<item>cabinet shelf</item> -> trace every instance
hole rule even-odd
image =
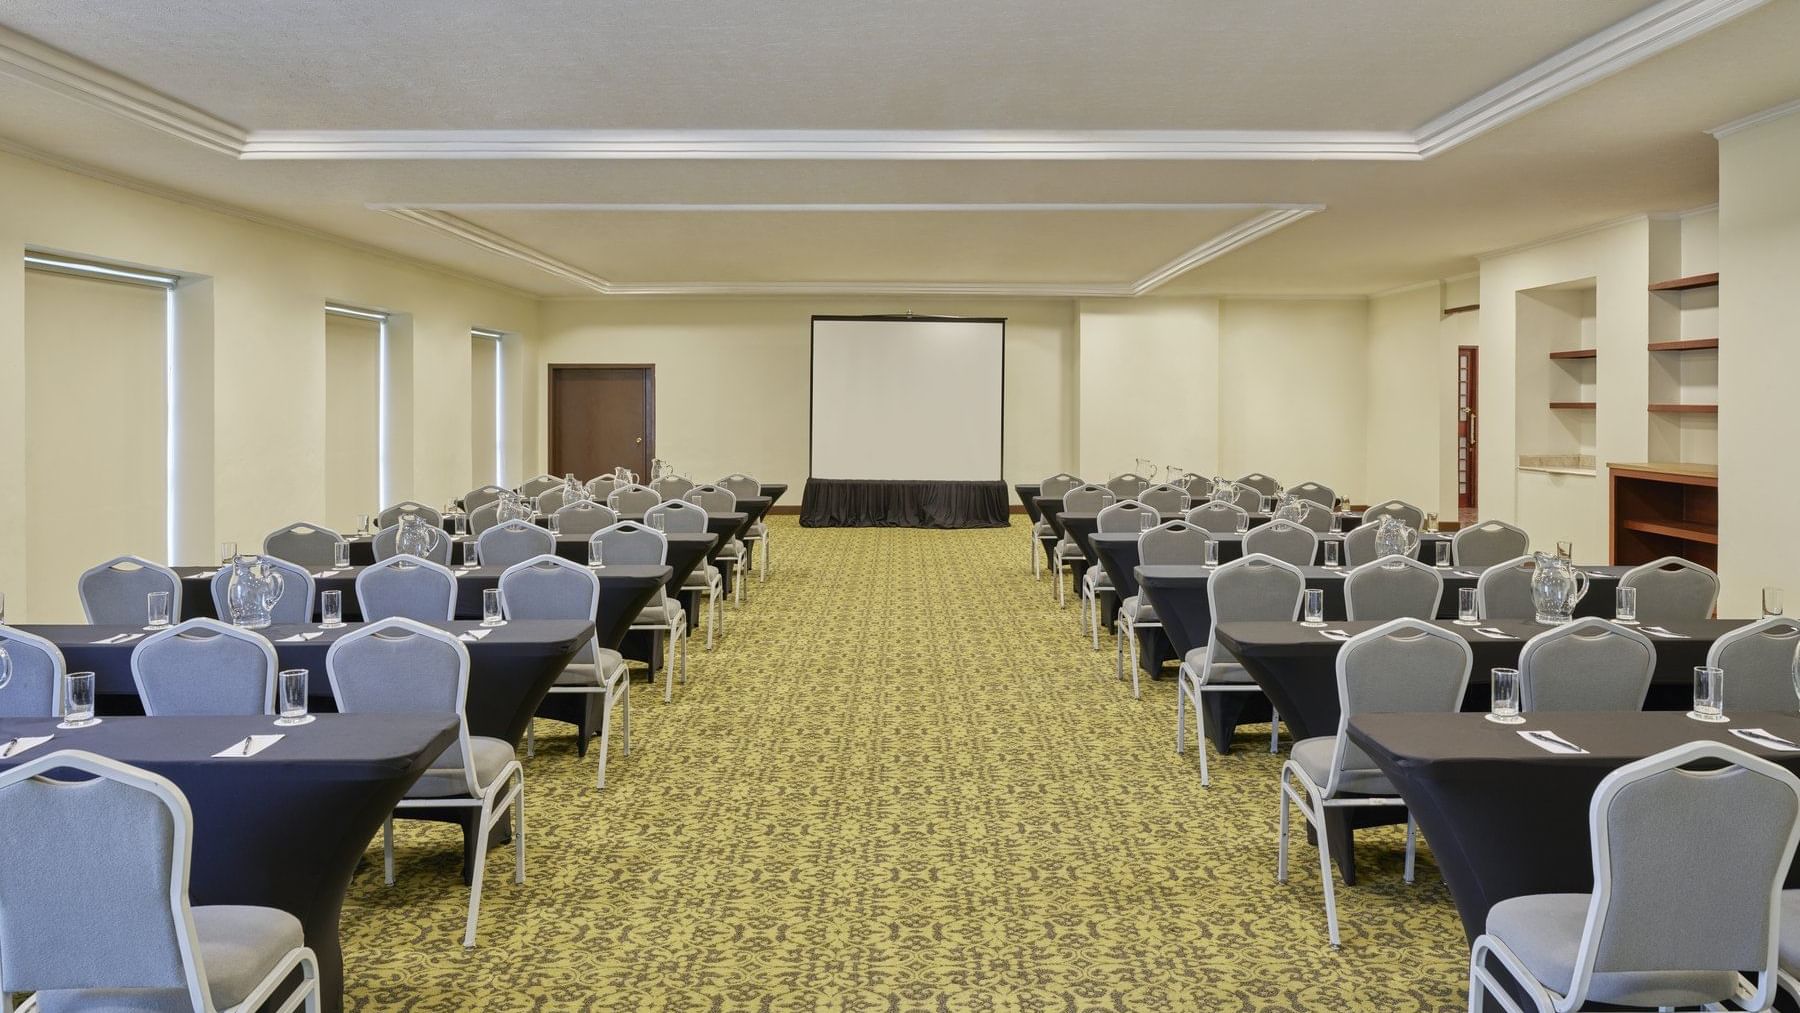
[[[1597,349],[1572,349],[1568,350],[1554,351],[1549,353],[1549,358],[1553,360],[1591,360],[1597,358]]]
[[[1719,282],[1719,276],[1718,272],[1712,272],[1667,280],[1650,284],[1648,288],[1653,292],[1682,291],[1717,286]]]
[[[1593,401],[1550,401],[1548,407],[1552,410],[1590,411],[1597,409],[1597,403]]]
[[[1648,410],[1653,413],[1678,414],[1717,414],[1719,405],[1714,404],[1652,403],[1648,405]]]
[[[1610,474],[1611,557],[1614,564],[1635,565],[1675,554],[1705,566],[1716,567],[1718,537],[1717,466],[1680,463],[1613,463],[1608,466]]]
[[[1718,545],[1717,530],[1695,522],[1645,519],[1625,519],[1620,522],[1626,530],[1681,539],[1687,541],[1711,545]]]
[[[1706,338],[1653,342],[1648,345],[1648,349],[1653,352],[1678,352],[1715,349],[1719,348],[1719,338]]]

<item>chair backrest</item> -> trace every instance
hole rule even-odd
[[[1770,1009],[1775,994],[1782,889],[1800,833],[1800,779],[1778,765],[1719,742],[1694,741],[1616,769],[1600,782],[1588,811],[1594,887],[1574,961],[1568,997],[1572,1008],[1584,1008],[1593,975],[1615,971],[1754,972],[1759,978],[1754,998],[1739,998],[1739,1008]],[[1686,769],[1699,762],[1712,769]]]
[[[1337,495],[1333,489],[1318,483],[1308,481],[1284,490],[1292,497],[1320,506],[1328,513],[1335,509]]]
[[[645,512],[645,525],[655,528],[655,518],[660,516],[663,520],[663,531],[670,533],[705,533],[708,529],[708,515],[705,509],[697,504],[680,499],[666,500]]]
[[[1259,553],[1299,566],[1312,566],[1316,557],[1318,539],[1315,533],[1303,526],[1287,520],[1276,519],[1250,530],[1243,539],[1244,554]]]
[[[1141,533],[1139,537],[1139,560],[1141,565],[1203,565],[1205,561],[1205,546],[1210,539],[1205,529],[1181,519],[1172,519]]]
[[[1335,512],[1331,509],[1310,501],[1302,501],[1303,511],[1297,523],[1315,533],[1325,533],[1332,531],[1336,518]]]
[[[1083,484],[1065,492],[1062,498],[1064,512],[1073,513],[1095,513],[1118,500],[1116,494],[1103,485]]]
[[[1393,516],[1415,529],[1422,529],[1426,513],[1420,508],[1401,500],[1390,500],[1372,506],[1364,512],[1363,519],[1365,524],[1379,520],[1382,516]]]
[[[716,485],[697,485],[685,494],[684,499],[705,509],[709,515],[731,513],[736,511],[736,496],[728,490]]]
[[[1476,585],[1478,617],[1485,620],[1502,619],[1530,619],[1535,617],[1536,611],[1531,592],[1531,581],[1535,571],[1535,562],[1532,556],[1521,556],[1492,566],[1482,571]]]
[[[1374,713],[1447,713],[1459,711],[1472,670],[1473,650],[1464,638],[1420,619],[1398,618],[1350,638],[1337,653],[1336,666],[1340,714],[1330,775],[1323,789],[1327,798],[1336,794],[1345,772],[1370,772],[1378,769],[1373,760],[1348,738],[1347,727],[1356,715]]]
[[[1800,711],[1800,641],[1800,620],[1775,615],[1735,629],[1717,638],[1708,651],[1706,665],[1726,670],[1728,699],[1732,710],[1794,712]]]
[[[1192,471],[1171,479],[1171,484],[1183,489],[1189,496],[1191,506],[1193,501],[1211,496],[1213,488],[1213,480],[1209,477],[1200,475]]]
[[[480,560],[484,566],[505,567],[547,553],[554,553],[557,539],[545,529],[527,521],[513,519],[495,525],[483,531],[477,540]]]
[[[1346,564],[1355,567],[1378,559],[1375,538],[1379,524],[1369,521],[1343,534],[1343,548]]]
[[[614,474],[604,474],[589,480],[585,486],[589,493],[600,502],[604,504],[621,482]]]
[[[60,649],[46,638],[0,624],[0,648],[5,650],[11,662],[12,677],[6,686],[0,689],[0,717],[40,717],[61,716],[67,665]]]
[[[661,502],[662,496],[655,490],[644,486],[629,483],[618,486],[609,496],[608,505],[619,515],[641,514]]]
[[[1184,518],[1187,522],[1212,533],[1225,533],[1238,531],[1240,521],[1247,522],[1249,512],[1242,508],[1221,500],[1212,500],[1189,509]]]
[[[378,529],[398,524],[403,516],[412,515],[420,516],[427,523],[433,526],[442,526],[442,516],[440,511],[416,501],[406,500],[390,506],[379,513],[376,522]]]
[[[378,561],[389,559],[397,555],[397,540],[401,525],[396,524],[381,529],[375,533],[371,540],[374,558]],[[440,531],[441,535],[429,551],[427,559],[447,566],[451,561],[454,539],[446,532]],[[491,521],[487,526],[493,526]]]
[[[1061,498],[1069,491],[1083,485],[1082,480],[1075,476],[1063,472],[1043,479],[1040,483],[1039,496],[1049,498]]]
[[[195,618],[158,632],[141,641],[131,653],[131,671],[146,715],[250,715],[274,713],[278,659],[272,643],[258,632],[231,626],[211,618]]]
[[[597,502],[585,500],[566,504],[555,512],[561,534],[588,536],[618,521],[618,514],[609,507]]]
[[[1644,633],[1594,617],[1585,617],[1534,636],[1522,648],[1519,659],[1522,710],[1530,711],[1629,711],[1642,709],[1656,665],[1656,647]]]
[[[1487,520],[1458,530],[1452,538],[1452,559],[1456,566],[1483,568],[1528,554],[1530,547],[1530,537],[1523,529],[1503,521]]]
[[[355,579],[355,591],[364,623],[397,616],[424,622],[454,620],[457,591],[456,578],[450,569],[439,563],[408,555],[387,558],[362,570]]]
[[[1128,472],[1109,479],[1104,485],[1117,497],[1121,499],[1128,499],[1135,498],[1152,484],[1148,479],[1135,473]]]
[[[1105,533],[1133,533],[1145,530],[1141,518],[1148,515],[1152,528],[1161,521],[1160,513],[1134,499],[1121,499],[1104,507],[1098,511],[1096,519],[1096,530]]]
[[[595,572],[588,567],[554,555],[546,555],[514,565],[503,573],[499,582],[505,616],[510,620],[557,620],[562,619],[593,620],[598,613],[600,582]],[[594,664],[598,641],[591,636],[572,660],[576,664]]]
[[[1708,619],[1714,611],[1719,591],[1719,579],[1713,570],[1679,557],[1667,556],[1634,568],[1621,577],[1620,586],[1636,588],[1637,616],[1640,621],[1656,623],[1674,621]]]
[[[159,591],[170,593],[170,616],[181,615],[181,580],[171,569],[136,556],[125,555],[114,558],[89,569],[78,578],[78,592],[88,623],[100,625],[141,625],[148,621],[146,595]]]
[[[305,566],[331,566],[335,559],[335,547],[346,540],[334,530],[305,522],[297,522],[280,528],[266,536],[263,545],[263,554]]]
[[[649,487],[658,493],[665,501],[682,499],[696,484],[681,475],[666,475],[661,478],[657,479],[650,483]],[[612,490],[608,487],[607,494]]]
[[[602,547],[603,561],[606,565],[660,565],[666,563],[666,539],[663,533],[637,521],[623,520],[593,535],[589,544],[599,543]]]
[[[1267,556],[1248,554],[1239,559],[1220,565],[1212,574],[1206,585],[1210,614],[1206,660],[1209,672],[1222,651],[1212,633],[1221,621],[1293,621],[1298,618],[1304,596],[1305,580],[1298,567]]]
[[[468,517],[469,533],[478,536],[489,528],[499,523],[499,515],[500,501],[495,500],[470,510]]]
[[[433,762],[432,772],[464,774],[470,795],[479,795],[479,786],[469,758],[469,735],[466,717],[466,698],[470,664],[467,649],[455,635],[409,619],[395,617],[371,623],[335,641],[326,652],[326,667],[337,709],[343,713],[454,713],[458,719],[458,739]]]
[[[1261,473],[1253,472],[1237,479],[1237,484],[1245,486],[1254,490],[1261,496],[1274,496],[1280,491],[1281,487],[1279,482],[1272,477]]]
[[[1348,620],[1356,621],[1382,621],[1403,618],[1430,620],[1437,616],[1443,592],[1443,580],[1436,568],[1406,557],[1390,556],[1356,566],[1346,577],[1344,590]]]
[[[718,480],[715,484],[733,493],[734,497],[740,499],[761,496],[761,485],[755,478],[739,473],[734,473]]]
[[[1262,512],[1265,496],[1254,487],[1237,483],[1233,483],[1221,488],[1215,487],[1213,493],[1214,501],[1229,503],[1251,513]]]
[[[479,487],[464,494],[462,498],[462,506],[464,511],[471,514],[478,509],[490,503],[496,503],[507,490],[492,484]]]
[[[271,622],[281,624],[301,624],[312,622],[315,602],[315,582],[310,570],[286,560],[273,557],[263,557],[266,565],[281,575],[284,589],[271,611]],[[216,615],[229,619],[230,613],[227,595],[229,590],[232,571],[231,566],[224,566],[211,578],[210,587]]]
[[[0,774],[0,845],[8,857],[0,866],[0,948],[7,955],[0,971],[0,993],[81,989],[153,989],[186,992],[187,1009],[211,1010],[188,894],[193,818],[186,799],[173,783],[153,773],[84,751],[60,750],[34,758]],[[77,781],[50,780],[48,774],[73,770],[92,777]]]
[[[518,492],[528,499],[534,499],[540,494],[548,489],[562,485],[563,479],[546,474],[541,474],[526,481],[519,487]]]
[[[1149,487],[1136,497],[1139,502],[1157,511],[1160,516],[1166,517],[1179,516],[1187,510],[1191,503],[1191,498],[1187,492],[1178,486],[1166,483]]]
[[[546,490],[535,497],[533,505],[537,513],[548,515],[556,512],[566,503],[568,490],[564,486],[560,485]]]

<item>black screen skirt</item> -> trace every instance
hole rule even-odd
[[[808,478],[803,497],[799,522],[806,527],[909,527],[945,529],[1003,527],[1008,525],[1008,489],[1005,482],[836,480]]]

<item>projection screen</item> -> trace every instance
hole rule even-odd
[[[994,481],[1002,478],[1004,344],[1005,319],[814,316],[812,323],[811,419],[811,475],[816,478],[905,481]]]

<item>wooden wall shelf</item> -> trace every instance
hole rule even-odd
[[[1549,352],[1549,358],[1553,360],[1589,360],[1597,358],[1597,349],[1572,349]]]
[[[1632,519],[1628,518],[1620,522],[1625,529],[1632,531],[1675,538],[1712,545],[1718,545],[1718,538],[1716,530],[1695,522],[1679,521],[1660,521],[1648,519]]]
[[[1648,349],[1653,352],[1676,352],[1715,349],[1719,348],[1719,338],[1705,338],[1655,342],[1648,344]]]
[[[1648,286],[1651,292],[1682,291],[1715,286],[1719,284],[1719,276],[1717,272],[1700,274],[1653,283]]]
[[[1717,466],[1676,463],[1610,464],[1611,562],[1620,565],[1642,564],[1669,554],[1717,568]]]
[[[1480,304],[1468,304],[1444,309],[1441,315],[1446,316],[1470,312],[1479,311]]]
[[[1717,414],[1719,405],[1713,404],[1652,403],[1648,405],[1648,410],[1653,413],[1680,414]]]
[[[1553,401],[1549,403],[1550,410],[1593,410],[1597,409],[1597,403],[1593,401]]]

